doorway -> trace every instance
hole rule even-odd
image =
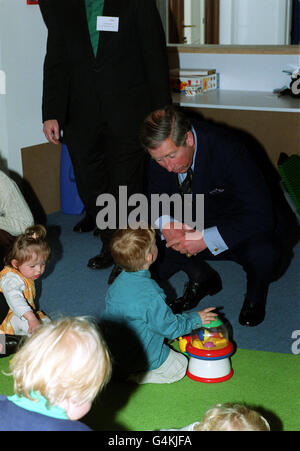
[[[168,43],[177,43],[194,45],[213,44],[218,44],[219,40],[219,4],[220,0],[169,0],[168,5]]]

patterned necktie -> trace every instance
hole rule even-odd
[[[186,178],[183,181],[179,186],[179,190],[181,195],[183,196],[185,194],[191,194],[192,190],[192,185],[193,171],[190,166],[187,172]]]

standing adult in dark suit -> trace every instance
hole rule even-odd
[[[75,231],[82,232],[95,230],[97,212],[96,199],[100,194],[110,193],[118,200],[119,186],[127,186],[128,196],[142,191],[144,154],[140,149],[138,134],[142,121],[150,111],[170,103],[169,79],[165,36],[159,15],[154,0],[40,0],[39,4],[48,32],[47,50],[44,66],[43,105],[43,119],[45,136],[51,143],[59,143],[61,129],[72,160],[78,191],[85,207],[86,217],[74,227]],[[101,269],[112,265],[112,260],[109,249],[109,243],[113,230],[109,229],[99,230],[103,245],[101,253],[88,261],[88,266],[95,269]]]
[[[195,214],[196,194],[204,194],[204,223],[203,230],[185,230],[184,225],[177,230],[171,217],[160,217],[160,225],[166,245],[162,251],[162,257],[157,266],[158,274],[163,280],[179,270],[185,271],[190,278],[183,296],[171,304],[173,311],[182,311],[195,307],[203,295],[216,293],[222,287],[219,275],[207,264],[205,260],[230,260],[239,263],[247,274],[247,289],[239,320],[242,325],[255,326],[263,321],[265,314],[265,306],[268,288],[280,255],[280,244],[275,235],[275,224],[273,207],[269,190],[264,178],[241,139],[228,129],[203,121],[190,121],[186,115],[170,106],[149,114],[142,127],[141,134],[142,143],[152,158],[149,164],[148,179],[148,195],[165,193],[170,196],[175,193],[180,193],[180,183],[186,184],[190,167],[193,171],[191,183],[192,203]]]

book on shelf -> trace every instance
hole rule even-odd
[[[189,68],[183,69],[179,68],[175,68],[170,70],[170,76],[172,77],[191,76],[201,76],[214,74],[216,73],[216,69],[211,68],[187,69]]]

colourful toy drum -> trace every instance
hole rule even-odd
[[[216,383],[225,381],[231,378],[233,374],[233,370],[231,366],[230,357],[234,350],[233,344],[229,341],[227,329],[221,320],[218,319],[192,332],[190,336],[179,337],[179,347],[181,351],[186,353],[190,357],[187,372],[188,377],[196,381],[208,383]]]

